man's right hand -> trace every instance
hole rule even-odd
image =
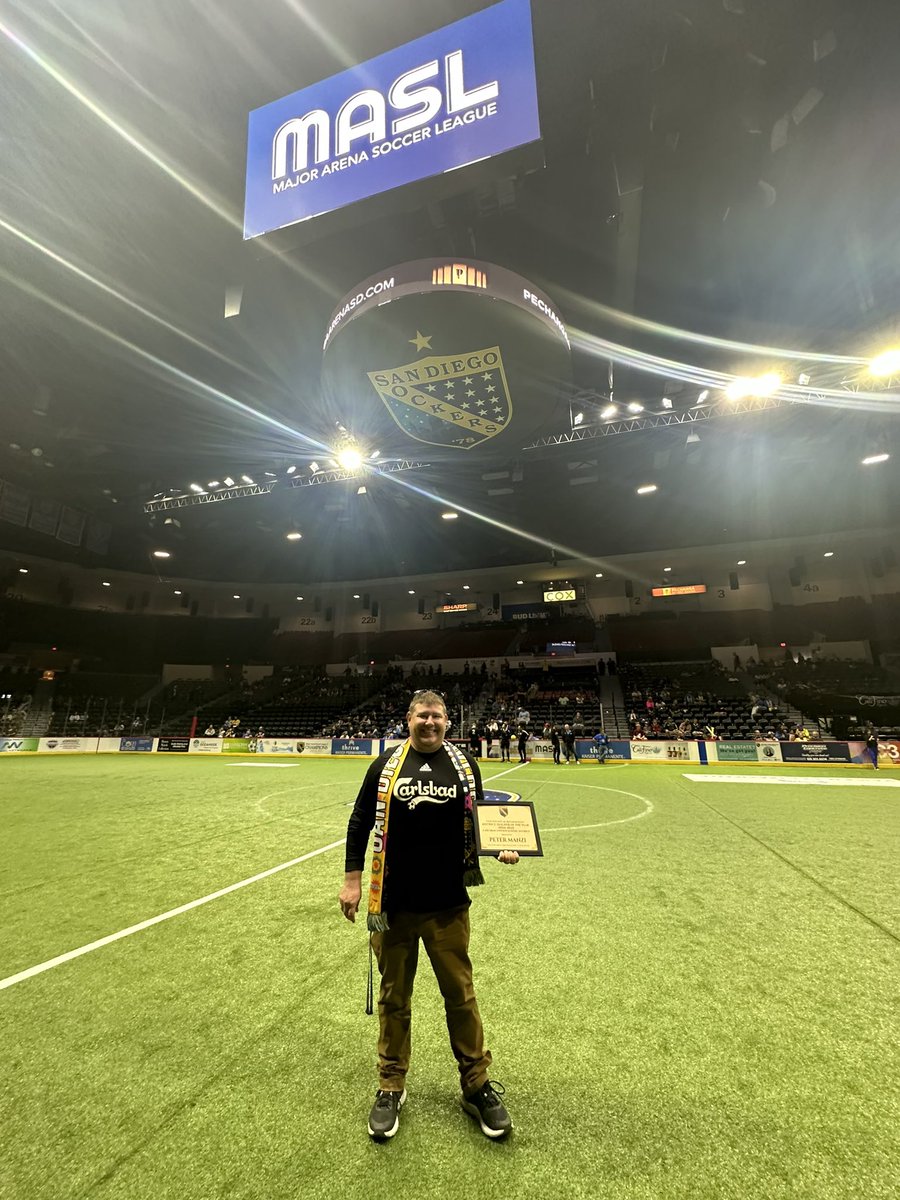
[[[360,878],[345,880],[339,894],[339,903],[343,914],[351,923],[355,921],[361,898],[361,885]]]

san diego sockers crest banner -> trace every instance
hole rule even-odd
[[[570,366],[568,334],[550,299],[526,279],[499,266],[481,261],[428,259],[399,264],[363,281],[337,305],[326,331],[323,362],[323,413],[331,424],[341,423],[366,445],[403,456],[411,454],[413,442],[429,447],[428,458],[441,451],[505,451],[524,445],[546,425],[558,425]]]
[[[244,238],[252,238],[409,183],[462,167],[538,140],[540,135],[529,0],[504,1],[249,113]],[[411,4],[397,12],[415,10]]]

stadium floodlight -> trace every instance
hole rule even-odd
[[[111,587],[111,583],[109,581],[103,580],[105,581],[101,581],[101,586],[106,587]]]
[[[340,468],[347,471],[355,471],[363,464],[363,456],[357,446],[350,444],[345,444],[335,453],[335,458]]]
[[[735,377],[728,385],[725,390],[726,398],[733,401],[754,397],[760,398],[770,396],[777,392],[783,381],[780,374],[774,371],[764,373],[755,377]]]
[[[318,472],[320,469],[319,465],[316,461],[310,462],[310,471],[314,473]]]
[[[216,488],[220,486],[220,481],[210,481],[207,486],[210,488]]]
[[[357,495],[367,495],[367,489],[365,485],[360,485],[357,490]]]
[[[170,551],[159,549],[153,551],[153,557],[160,559],[169,559],[171,556]]]
[[[863,465],[874,465],[885,462],[890,458],[890,454],[886,452],[882,452],[864,457],[861,461]]]
[[[377,460],[380,456],[380,450],[376,449],[369,456],[371,461]]]
[[[286,539],[291,541],[295,541],[300,540],[303,536],[301,532],[295,530],[287,533],[286,535]]]
[[[204,492],[204,490],[199,484],[195,483],[191,483],[189,486],[191,491],[199,494]]]
[[[610,404],[603,409],[600,415],[602,420],[608,421],[615,417],[618,411],[617,405],[613,404]]]
[[[578,427],[583,423],[584,419],[584,414],[581,410],[573,415],[572,421],[573,427]]]
[[[644,406],[640,403],[636,401],[631,401],[627,407],[629,412],[633,414],[638,414],[644,411]]]
[[[246,474],[243,474],[241,477],[242,481],[247,485],[254,486],[254,480]]]
[[[223,482],[225,486],[230,487],[235,486],[235,481],[231,476],[226,476]]]
[[[656,484],[647,484],[639,486],[636,491],[639,496],[656,492],[658,489]]]
[[[414,589],[409,589],[407,594],[414,595],[416,594]]]
[[[601,572],[597,572],[599,573],[595,573],[595,578],[603,578],[603,573]]]
[[[668,397],[663,397],[661,401],[662,407],[665,409],[670,410],[673,408],[673,404],[672,400]]]
[[[868,369],[870,374],[876,377],[886,377],[900,373],[900,349],[894,348],[885,351],[870,360]]]
[[[292,465],[287,468],[286,474],[293,475],[296,470],[296,465]]]
[[[735,564],[739,566],[743,566],[747,565],[747,560],[737,560],[737,564]]]
[[[824,552],[823,557],[826,558],[830,558],[834,556],[834,552],[832,551],[827,551],[829,552]]]
[[[706,388],[699,393],[695,407],[704,404],[707,400],[709,396],[709,392]]]
[[[442,513],[442,519],[447,520],[454,520],[458,519],[459,514],[454,511],[449,511]]]

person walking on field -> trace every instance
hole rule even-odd
[[[344,882],[339,894],[340,911],[353,923],[361,901],[361,878],[370,832],[375,829],[366,920],[381,978],[379,998],[378,1089],[368,1120],[368,1134],[377,1142],[392,1138],[398,1130],[401,1110],[407,1098],[406,1079],[410,1061],[411,1002],[420,942],[424,945],[444,1001],[450,1044],[458,1065],[462,1108],[474,1118],[487,1138],[502,1139],[512,1130],[512,1121],[502,1101],[503,1087],[487,1078],[493,1058],[486,1048],[469,955],[469,899],[466,888],[484,883],[475,842],[473,806],[484,798],[478,762],[445,738],[448,716],[443,699],[432,691],[414,693],[406,716],[410,739],[378,756],[368,769],[348,823]],[[515,850],[498,853],[497,860],[513,866],[520,858]]]
[[[520,763],[527,763],[527,744],[529,737],[529,731],[523,726],[519,726],[517,733],[519,759]]]

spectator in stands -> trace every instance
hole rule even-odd
[[[214,725],[210,724],[205,730],[205,736],[210,737],[216,737],[216,729]]]
[[[573,730],[577,736],[582,736],[585,731],[584,722],[582,714],[580,711],[576,711],[572,723]]]
[[[518,725],[527,727],[530,723],[531,717],[530,711],[523,706],[519,708],[516,719]]]
[[[557,703],[560,708],[567,708],[569,704],[569,699],[568,695],[564,694],[559,697]]]

